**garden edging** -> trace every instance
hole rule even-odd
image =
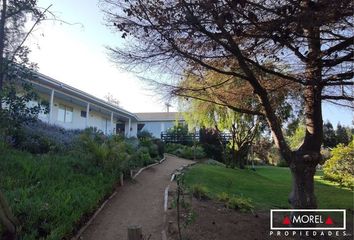
[[[93,221],[97,216],[103,209],[106,204],[117,194],[117,193],[116,189],[107,200],[104,201],[101,205],[95,212],[90,219],[78,232],[71,240],[77,240],[81,239],[81,236],[83,233]],[[137,173],[133,176],[132,175],[132,179],[134,179],[143,171],[156,165],[160,164],[166,160],[166,157],[164,153],[164,157],[156,163],[154,163],[139,169]],[[120,182],[121,186],[123,186],[123,184],[124,183]]]

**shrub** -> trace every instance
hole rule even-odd
[[[148,150],[149,155],[150,153],[151,158],[157,159],[159,155],[158,148],[159,147],[155,144],[154,144],[152,139],[148,138],[143,138],[139,140],[141,141],[140,142],[139,146],[144,147],[146,147]]]
[[[155,160],[151,158],[150,154],[149,153],[149,149],[146,147],[139,147],[135,153],[131,156],[130,161],[130,168],[132,169],[144,166],[146,166],[155,162]]]
[[[154,138],[152,134],[152,133],[149,132],[149,131],[143,130],[145,131],[140,131],[137,133],[137,137],[139,140],[144,139],[152,139]]]
[[[279,163],[278,161],[276,166],[279,167],[289,167],[289,164],[282,158],[281,157]]]
[[[243,211],[248,212],[246,211],[251,211],[255,208],[254,207],[252,203],[251,200],[243,197],[238,197],[234,196],[234,197],[229,198],[226,203],[226,207],[231,209]]]
[[[194,184],[196,185],[192,185],[191,189],[193,196],[199,200],[205,200],[209,199],[208,194],[208,189],[204,186],[200,184]]]
[[[209,159],[205,161],[205,164],[213,165],[218,166],[225,167],[225,164],[222,163],[218,161],[211,159]]]
[[[153,143],[157,146],[159,157],[163,157],[163,156],[165,152],[165,145],[163,141],[159,139],[153,139]]]
[[[346,187],[353,188],[354,184],[354,166],[353,162],[354,156],[354,140],[352,140],[347,146],[340,144],[331,151],[332,157],[325,162],[323,170],[324,170],[324,178],[330,180],[337,182],[342,186]]]
[[[194,159],[194,153],[196,158],[197,159],[201,159],[205,157],[206,155],[202,147],[200,146],[195,146],[197,147],[191,146],[186,146],[181,144],[167,143],[166,146],[166,152],[170,153],[182,158],[193,159]]]
[[[221,202],[228,202],[230,198],[230,197],[226,192],[222,192],[217,195],[217,200]]]
[[[219,136],[220,138],[218,131],[215,131],[217,130],[211,128],[209,129],[202,128],[201,130],[200,128],[200,142],[207,157],[214,159],[218,161],[223,161],[223,150],[224,146],[220,143]]]
[[[41,154],[51,152],[60,152],[72,150],[74,146],[73,144],[76,140],[82,131],[80,130],[67,130],[61,127],[45,123],[38,120],[38,121],[23,124],[21,129],[13,136],[13,144],[16,148],[36,154]]]

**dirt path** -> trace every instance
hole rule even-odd
[[[167,156],[163,163],[143,171],[133,182],[125,183],[125,186],[119,189],[118,193],[108,203],[82,235],[80,239],[87,240],[127,240],[127,226],[138,224],[142,226],[144,236],[151,236],[150,240],[160,240],[163,227],[163,218],[164,212],[163,207],[164,195],[164,191],[170,182],[171,174],[174,170],[183,165],[193,163],[187,160],[170,156]]]

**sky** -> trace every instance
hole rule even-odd
[[[132,112],[143,112],[166,111],[165,103],[162,99],[162,95],[150,90],[146,83],[139,79],[133,74],[118,68],[108,57],[106,46],[114,47],[123,43],[119,33],[113,33],[108,27],[104,25],[104,15],[100,9],[98,0],[39,0],[39,6],[46,8],[52,3],[50,11],[54,13],[56,17],[71,24],[67,24],[56,21],[46,21],[37,27],[28,42],[31,47],[30,59],[38,64],[40,72],[53,78],[91,94],[102,99],[109,93],[119,100],[121,107]],[[330,120],[335,126],[339,122],[343,125],[352,125],[353,117],[352,111],[329,104],[324,104],[323,111],[323,117],[324,121]],[[176,105],[169,110],[177,110]]]

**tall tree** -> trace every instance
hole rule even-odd
[[[224,132],[229,132],[231,135],[230,147],[231,151],[231,160],[226,162],[227,165],[231,167],[236,167],[237,165],[242,169],[244,169],[249,149],[255,137],[259,132],[259,126],[260,120],[256,117],[234,111],[227,107],[208,102],[192,99],[194,100],[184,101],[184,106],[185,118],[189,126],[212,128],[216,129],[220,136],[221,141],[223,131]],[[223,143],[219,144],[223,146]],[[225,150],[223,154],[225,155]]]
[[[350,141],[350,139],[347,132],[347,129],[344,127],[339,123],[337,124],[336,133],[336,144],[341,144],[339,143],[346,145],[348,145]]]
[[[258,104],[246,104],[241,100],[238,104],[225,100],[220,103],[240,112],[264,116],[267,120],[274,142],[283,157],[289,164],[293,178],[293,185],[289,200],[293,208],[316,208],[317,204],[314,192],[314,177],[316,166],[321,160],[320,150],[323,138],[322,101],[327,100],[333,102],[339,100],[338,104],[350,106],[353,99],[350,90],[353,85],[353,42],[354,38],[353,21],[353,1],[349,0],[338,1],[334,0],[323,0],[319,1],[307,0],[296,1],[290,0],[261,0],[257,1],[247,0],[238,1],[226,0],[178,0],[166,1],[132,0],[121,1],[105,0],[108,22],[117,30],[121,32],[123,38],[129,39],[129,44],[121,48],[111,48],[112,56],[117,62],[134,67],[150,67],[158,65],[164,72],[169,71],[179,74],[188,72],[200,77],[200,82],[204,81],[204,76],[209,70],[244,81],[248,87],[245,91],[253,94]],[[305,121],[305,140],[297,150],[291,150],[285,139],[282,129],[282,125],[276,113],[277,109],[272,102],[273,94],[290,84],[299,84],[298,92],[303,96],[303,109]],[[272,83],[263,79],[266,74],[283,83],[272,87]],[[216,87],[212,85],[190,90],[203,92],[205,88]]]
[[[328,121],[324,124],[323,129],[323,137],[324,135],[323,143],[324,147],[328,147],[332,148],[336,146],[337,144],[336,134],[334,130],[333,125]]]

